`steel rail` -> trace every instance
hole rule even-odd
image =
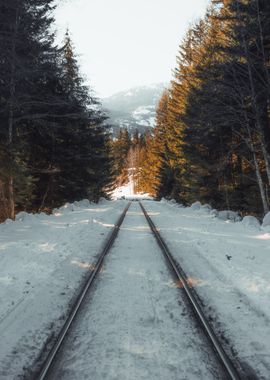
[[[44,380],[60,348],[77,313],[88,291],[101,268],[105,257],[111,248],[117,236],[121,226],[124,220],[131,203],[130,201],[125,208],[108,238],[105,243],[102,249],[93,271],[91,271],[90,275],[76,300],[68,317],[62,328],[54,345],[50,351],[36,379],[37,380]]]
[[[216,335],[213,329],[209,323],[203,312],[201,307],[196,299],[194,295],[194,291],[192,292],[189,286],[186,275],[180,265],[176,262],[167,245],[161,236],[152,220],[144,207],[140,201],[139,203],[141,208],[154,235],[165,257],[169,262],[175,274],[181,283],[188,299],[194,311],[196,316],[200,322],[203,327],[206,334],[212,344],[219,359],[231,380],[241,380],[241,378],[234,366],[231,360],[226,353]]]

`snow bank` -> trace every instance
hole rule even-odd
[[[5,225],[8,225],[13,223],[13,220],[8,218],[8,220],[7,218],[3,224]]]
[[[54,215],[60,215],[60,213],[66,213],[75,211],[77,209],[86,209],[90,207],[91,206],[91,202],[87,199],[86,199],[79,201],[74,201],[76,202],[72,203],[67,202],[66,204],[59,208],[54,209],[53,212]]]
[[[209,204],[201,204],[201,202],[197,201],[193,203],[190,207],[191,210],[196,211],[200,211],[204,212],[209,213],[211,212],[212,208]]]
[[[256,217],[252,216],[245,216],[242,221],[242,224],[248,227],[253,227],[251,228],[259,229],[260,227],[260,223]]]
[[[35,214],[29,213],[22,211],[24,212],[20,212],[16,215],[15,220],[16,221],[22,222],[27,221],[35,220],[37,215],[38,215],[40,214]]]
[[[217,217],[218,215],[218,210],[214,209],[213,208],[210,212],[210,215],[213,217]]]
[[[226,221],[229,220],[234,222],[241,221],[241,216],[236,212],[229,210],[222,210],[224,211],[219,211],[217,217],[222,220]]]
[[[25,212],[20,212],[16,215],[15,220],[17,221],[21,221],[25,220],[25,219],[29,214]]]
[[[201,206],[201,210],[204,211],[208,212],[209,214],[212,210],[212,208],[209,204],[205,204]]]
[[[168,205],[169,206],[173,208],[173,209],[180,208],[185,208],[185,206],[183,204],[179,203],[174,199],[171,199],[169,200],[163,197],[159,202],[159,203]]]
[[[212,209],[211,205],[207,204],[203,204],[199,201],[195,201],[190,207],[186,207],[192,211],[204,213],[208,214],[213,218],[217,217],[217,218],[221,220],[226,221],[238,222],[242,220],[242,219],[238,212],[233,211],[229,210],[225,210],[219,211],[215,209]],[[160,202],[162,204],[170,205],[175,207],[184,208],[186,208],[181,204],[175,202],[177,201],[173,200],[168,200],[164,198],[162,198]],[[256,227],[259,222],[257,219],[252,221],[253,216],[249,218],[245,219],[244,223],[242,224],[251,226]],[[267,225],[270,225],[270,215],[269,218],[269,224]]]
[[[195,211],[196,210],[200,210],[202,205],[201,204],[199,201],[197,201],[193,203],[190,208]]]
[[[270,226],[270,212],[268,212],[265,216],[263,220],[263,227],[265,227]]]
[[[64,213],[72,211],[76,210],[75,209],[75,205],[73,204],[71,204],[67,202],[66,204],[62,206],[58,209],[57,208],[53,210],[53,214],[58,214],[59,212]]]
[[[86,208],[90,207],[91,204],[89,200],[87,199],[86,199],[79,201],[75,201],[74,204],[76,207],[82,208]]]

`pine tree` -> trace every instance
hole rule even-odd
[[[172,193],[185,202],[191,202],[196,199],[212,203],[215,207],[239,208],[257,212],[260,208],[258,202],[261,197],[264,213],[269,210],[266,190],[269,179],[269,64],[269,6],[266,1],[248,0],[213,1],[205,18],[190,28],[180,48],[177,65],[167,101],[167,107],[163,107],[165,118],[163,123],[157,123],[155,142],[159,133],[163,138],[163,157],[160,153],[159,180],[160,195],[171,197],[170,187],[177,190]]]
[[[127,129],[121,129],[120,127],[117,137],[111,141],[111,147],[113,166],[113,172],[116,179],[116,186],[121,186],[128,182],[128,154],[130,150],[131,146],[131,139],[129,133]]]
[[[104,192],[110,181],[110,172],[108,138],[104,122],[106,118],[98,101],[90,95],[90,89],[84,85],[83,80],[80,74],[69,33],[67,31],[63,48],[60,49],[59,62],[59,76],[56,80],[60,106],[54,111],[59,115],[54,126],[50,131],[52,137],[49,146],[45,151],[45,156],[50,151],[50,156],[43,157],[42,161],[46,163],[48,170],[41,174],[39,181],[40,204],[39,209],[58,206],[64,202],[76,199],[87,198],[97,201]],[[43,194],[41,188],[46,189]]]
[[[1,159],[0,172],[0,187],[1,219],[8,217],[14,218],[15,212],[22,209],[31,210],[50,210],[63,202],[85,197],[96,200],[103,194],[111,179],[108,139],[104,122],[106,118],[98,101],[91,96],[80,75],[68,33],[63,49],[58,49],[54,44],[54,36],[51,30],[53,20],[52,13],[54,7],[53,0],[12,0],[8,2],[3,0],[0,4],[1,9],[0,16],[0,107],[0,155]]]
[[[52,1],[13,0],[9,1],[1,1],[0,26],[1,40],[0,44],[1,64],[0,82],[1,86],[1,134],[0,138],[2,154],[5,158],[1,170],[1,184],[2,204],[8,217],[14,218],[16,205],[26,184],[26,194],[32,178],[25,167],[25,155],[27,155],[26,140],[29,124],[34,124],[34,120],[37,120],[40,107],[45,101],[39,90],[44,77],[43,69],[47,66],[48,59],[53,52],[52,43],[53,37],[48,31],[52,21],[49,15],[53,8]]]

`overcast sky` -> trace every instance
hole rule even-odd
[[[58,40],[62,41],[65,29],[69,28],[79,59],[82,73],[87,77],[89,83],[100,97],[108,96],[116,92],[136,86],[162,82],[168,82],[171,78],[171,72],[174,67],[179,44],[191,22],[204,14],[209,0],[61,0],[56,13],[56,25],[58,32]]]

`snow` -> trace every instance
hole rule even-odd
[[[140,106],[133,111],[132,116],[137,123],[142,126],[147,127],[154,127],[156,123],[156,117],[155,110],[155,106]]]
[[[213,211],[210,205],[209,204],[205,204],[201,206],[201,209],[207,211],[208,212],[212,212]]]
[[[152,128],[154,128],[156,125],[156,117],[150,117],[149,119],[149,123]]]
[[[256,378],[255,374],[261,379],[269,379],[270,367],[270,342],[269,338],[270,328],[270,281],[269,277],[270,259],[270,234],[266,227],[259,227],[251,217],[245,218],[243,222],[222,221],[201,208],[195,210],[191,207],[184,208],[170,202],[145,202],[145,206],[177,260],[182,266],[188,277],[189,281],[196,290],[201,300],[203,308],[212,322],[222,341],[228,344],[228,351],[233,353],[242,366],[252,378]],[[251,228],[250,224],[255,225],[257,228]]]
[[[115,189],[112,193],[111,195],[113,199],[119,199],[123,198],[124,199],[127,197],[132,197],[134,194],[134,186],[132,182],[133,181],[129,181],[128,183]]]
[[[201,206],[201,204],[198,200],[197,202],[195,202],[191,205],[191,209],[194,210],[200,210]]]
[[[112,191],[111,195],[112,199],[117,200],[121,199],[132,200],[140,200],[144,199],[150,200],[154,199],[146,193],[135,193],[134,190],[134,185],[132,173],[133,168],[130,168],[129,171],[128,182],[122,186],[119,187]]]
[[[217,215],[218,218],[225,221],[227,220],[236,221],[240,221],[241,219],[241,218],[238,213],[230,210],[226,210],[222,211],[219,211]]]
[[[113,248],[106,260],[104,268],[89,299],[87,313],[76,323],[79,333],[71,333],[72,350],[61,358],[67,367],[65,374],[61,371],[55,378],[76,379],[73,371],[74,363],[81,364],[80,380],[88,369],[95,379],[138,379],[221,378],[215,374],[215,363],[209,362],[210,355],[203,337],[198,336],[197,327],[193,325],[185,303],[165,264],[138,205],[134,201]],[[5,380],[31,377],[25,368],[34,368],[38,358],[46,343],[49,348],[53,336],[61,327],[71,305],[86,275],[95,265],[97,254],[126,204],[125,200],[103,201],[95,205],[86,200],[65,205],[55,210],[52,215],[19,213],[15,222],[8,220],[0,226],[0,378]],[[270,232],[267,215],[261,227],[256,217],[248,216],[239,221],[229,213],[224,220],[218,218],[218,212],[207,205],[197,204],[187,208],[172,201],[153,202],[147,195],[134,194],[131,182],[114,192],[114,198],[149,199],[143,203],[165,239],[175,258],[183,266],[190,284],[198,293],[204,310],[230,355],[235,357],[250,378],[268,379],[270,371],[270,281],[269,277],[270,259]],[[84,351],[92,359],[83,362]]]
[[[265,216],[263,220],[263,226],[265,227],[270,226],[270,212],[268,212]]]
[[[217,217],[218,215],[218,210],[214,209],[213,208],[210,212],[210,215],[213,217]]]
[[[0,225],[0,332],[1,336],[0,355],[0,379],[16,379],[23,374],[25,367],[32,367],[44,345],[61,326],[71,302],[81,285],[84,277],[94,264],[96,260],[96,256],[109,232],[125,206],[120,202],[110,202],[103,200],[98,205],[91,204],[86,200],[66,205],[58,210],[54,210],[54,215],[49,216],[42,213],[37,215],[22,213],[18,214],[15,222],[10,221]]]
[[[250,216],[248,215],[243,218],[242,222],[245,226],[257,229],[260,229],[260,223],[256,217],[252,216]]]
[[[137,108],[133,113],[133,117],[136,118],[147,115],[151,114],[151,113],[155,112],[155,107],[153,106],[141,106]]]
[[[214,358],[210,358],[213,353],[208,347],[199,327],[190,318],[190,312],[183,299],[183,295],[174,281],[160,250],[137,203],[133,203],[112,250],[106,258],[103,270],[97,281],[94,291],[90,293],[84,304],[83,313],[77,318],[54,367],[50,374],[50,380],[78,380],[90,378],[97,380],[112,379],[127,380],[147,379],[151,380],[180,379],[222,379],[220,369]]]

